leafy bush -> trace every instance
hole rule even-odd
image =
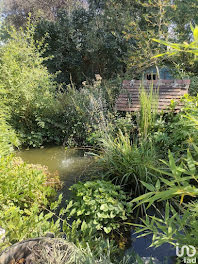
[[[192,143],[197,144],[198,132],[197,125],[195,121],[197,114],[197,97],[186,96],[182,99],[183,107],[181,113],[174,113],[174,109],[168,113],[160,115],[156,120],[149,135],[150,139],[156,147],[158,151],[159,156],[162,158],[166,158],[169,150],[179,157],[182,154],[190,147],[191,149]]]
[[[14,151],[14,147],[18,147],[19,145],[19,141],[14,130],[8,125],[6,121],[5,114],[1,112],[3,111],[1,109],[0,114],[0,156],[9,154]]]
[[[192,96],[197,96],[198,92],[198,76],[195,75],[190,77],[190,81],[189,94]]]
[[[88,139],[90,134],[94,131],[104,131],[106,126],[106,118],[107,110],[105,109],[106,103],[104,92],[99,82],[95,81],[93,85],[84,85],[80,90],[76,90],[76,88],[72,85],[67,87],[67,92],[57,95],[59,102],[59,115],[60,123],[64,129],[64,137],[65,144],[72,146],[81,145],[85,145],[90,142],[86,139]]]
[[[41,56],[42,52],[38,52],[38,46],[43,44],[41,43],[35,43],[33,38],[34,34],[34,27],[29,23],[25,31],[21,29],[17,31],[13,28],[7,31],[10,37],[0,48],[0,88],[0,98],[7,110],[8,114],[6,117],[9,122],[16,130],[22,143],[33,146],[38,146],[53,139],[55,140],[55,131],[53,121],[51,125],[53,113],[52,111],[57,102],[55,99],[56,84],[52,81],[54,76],[49,74],[46,67],[42,66],[44,60]],[[51,134],[51,139],[49,136],[49,131]]]
[[[101,74],[103,78],[108,79],[114,77],[118,74],[123,74],[123,70],[125,69],[124,56],[126,55],[127,41],[124,40],[122,36],[122,30],[114,34],[112,32],[119,29],[114,25],[109,25],[109,20],[95,12],[97,10],[88,8],[84,9],[79,8],[73,12],[67,12],[67,10],[59,11],[55,21],[43,20],[39,21],[36,32],[36,38],[39,39],[47,35],[45,40],[47,44],[45,56],[53,56],[52,59],[45,62],[50,72],[59,72],[57,76],[57,81],[60,83],[64,83],[69,84],[71,79],[79,87],[85,78],[90,79],[94,78],[94,74],[97,73]]]
[[[11,156],[0,157],[0,212],[1,210],[0,219],[0,226],[6,230],[6,239],[3,246],[7,246],[18,241],[25,239],[25,238],[41,236],[50,231],[57,233],[59,230],[59,221],[55,223],[51,219],[54,213],[50,212],[45,214],[44,211],[50,205],[49,198],[55,195],[54,189],[47,184],[47,176],[40,169],[32,168],[24,163],[18,161]]]
[[[106,115],[109,109],[112,111],[115,98],[119,88],[119,78],[115,83],[115,88],[113,82],[103,82],[101,85],[101,77],[96,74],[96,80],[90,84],[84,82],[82,88],[78,90],[72,85],[67,86],[66,92],[54,82],[55,75],[49,74],[47,69],[44,65],[45,60],[42,57],[44,51],[43,42],[34,42],[35,29],[29,22],[26,29],[17,31],[13,28],[8,30],[9,38],[0,49],[0,72],[1,70],[0,85],[1,89],[0,93],[0,97],[7,108],[9,114],[7,119],[12,126],[16,131],[21,143],[26,146],[38,147],[46,143],[65,144],[72,146],[90,144],[89,136],[92,132],[97,134],[105,130],[107,124]]]
[[[140,180],[151,182],[156,181],[148,167],[156,166],[156,155],[155,150],[152,145],[148,142],[142,141],[139,145],[131,142],[129,135],[125,134],[125,136],[120,130],[120,132],[115,140],[110,136],[103,139],[102,142],[102,148],[103,152],[99,160],[99,163],[103,170],[105,179],[110,179],[121,185],[125,185],[127,189],[131,190],[133,195],[141,194],[143,190],[140,186]]]
[[[72,192],[72,198],[68,204],[66,210],[69,219],[71,218],[75,220],[75,224],[77,224],[77,230],[81,230],[84,234],[92,232],[97,238],[97,231],[99,235],[111,233],[119,229],[124,226],[123,223],[125,221],[130,217],[130,207],[127,201],[126,195],[119,186],[116,186],[109,182],[97,180],[98,181],[89,181],[84,183],[80,182],[73,185],[70,189]]]

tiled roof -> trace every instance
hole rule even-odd
[[[121,91],[116,103],[116,109],[119,111],[136,111],[140,109],[139,96],[141,87],[144,87],[145,91],[149,92],[152,86],[153,86],[153,91],[158,91],[159,95],[158,109],[159,111],[164,110],[168,109],[167,108],[170,104],[171,100],[178,101],[180,100],[183,95],[188,93],[189,86],[190,84],[190,80],[156,80],[150,81],[146,80],[142,81],[138,80],[124,80],[123,82]],[[180,101],[176,106],[176,110],[180,109],[182,105]]]

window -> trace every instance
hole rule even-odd
[[[149,74],[147,74],[146,79],[149,80],[157,80],[157,74],[151,73]]]

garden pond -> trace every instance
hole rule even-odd
[[[63,183],[62,191],[64,199],[68,199],[70,194],[69,190],[68,190],[70,186],[80,180],[84,176],[86,171],[89,170],[94,163],[94,159],[84,150],[80,149],[66,149],[63,147],[59,147],[49,147],[37,149],[22,150],[18,154],[26,163],[39,164],[47,166],[50,172],[58,172]],[[176,263],[174,259],[175,254],[175,250],[168,245],[164,245],[156,249],[152,248],[148,248],[151,242],[151,237],[148,236],[137,239],[137,236],[131,231],[131,239],[132,243],[130,248],[127,250],[127,254],[130,254],[130,252],[134,251],[142,257],[144,257],[145,263],[149,263],[148,259],[152,256],[154,261],[152,262],[155,264],[164,263],[168,264],[172,264]]]

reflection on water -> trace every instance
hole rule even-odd
[[[67,149],[66,151],[64,147],[46,147],[48,148],[39,149],[21,150],[18,154],[24,161],[28,163],[39,164],[47,166],[51,172],[59,171],[58,172],[62,181],[69,185],[65,182],[75,182],[77,178],[79,178],[94,161],[89,157],[84,157],[84,151],[73,149]]]

